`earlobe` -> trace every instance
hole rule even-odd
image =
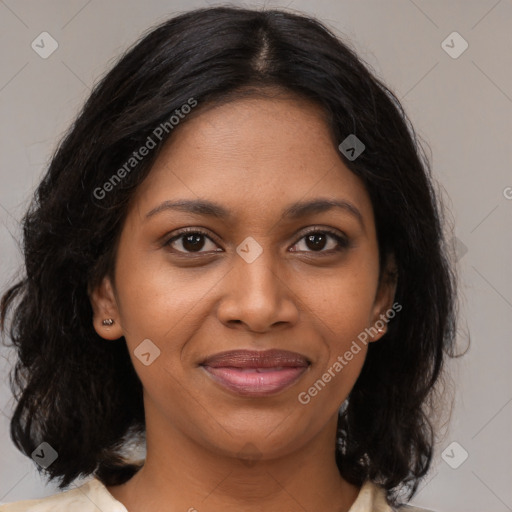
[[[381,337],[383,337],[387,329],[387,324],[386,320],[384,320],[378,319],[368,330],[370,334],[370,338],[369,341],[372,342],[378,341]]]
[[[116,340],[122,337],[123,333],[118,310],[117,303],[113,287],[109,277],[104,277],[98,286],[89,291],[89,296],[93,312],[93,326],[98,335],[105,339],[112,340]]]

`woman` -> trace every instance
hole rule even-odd
[[[10,335],[19,357],[12,382],[18,400],[11,424],[12,441],[64,489],[78,477],[93,477],[79,487],[41,500],[24,501],[0,507],[2,511],[90,510],[139,512],[149,510],[325,510],[359,512],[391,511],[409,501],[431,464],[434,433],[428,414],[445,355],[451,352],[455,328],[455,282],[446,257],[439,206],[426,160],[397,98],[371,74],[352,51],[315,19],[284,12],[221,7],[191,11],[162,23],[125,54],[97,86],[55,154],[24,221],[26,277],[5,293],[2,302],[2,326]],[[133,461],[122,449],[139,435],[145,442],[145,459]]]

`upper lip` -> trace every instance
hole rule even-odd
[[[298,353],[285,350],[272,349],[263,351],[243,350],[235,350],[223,352],[210,356],[201,363],[202,366],[217,367],[250,368],[294,367],[307,367],[311,362],[304,356]]]

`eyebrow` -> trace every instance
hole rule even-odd
[[[320,213],[328,211],[334,208],[339,208],[355,217],[364,229],[365,227],[362,214],[356,206],[348,201],[326,198],[317,198],[309,201],[296,202],[286,207],[281,216],[285,219],[294,220],[302,218],[308,215]],[[218,204],[207,200],[189,200],[183,199],[175,201],[165,201],[147,213],[145,218],[147,219],[163,211],[172,210],[217,218],[225,221],[233,218],[233,214],[229,210]]]

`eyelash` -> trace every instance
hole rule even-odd
[[[333,252],[339,252],[349,247],[350,243],[346,237],[339,234],[339,233],[328,228],[323,228],[315,227],[303,234],[293,245],[297,245],[302,240],[306,237],[313,234],[327,234],[333,238],[338,244],[337,248],[325,251],[326,250],[314,251],[292,251],[295,252],[303,252],[315,254],[332,254]],[[164,247],[170,247],[172,243],[180,239],[185,235],[196,234],[204,236],[212,241],[212,242],[217,243],[209,233],[199,228],[183,228],[182,230],[178,231],[176,235],[171,238],[164,243]],[[188,252],[184,251],[175,251],[181,255],[197,255],[210,252],[208,251]],[[221,251],[215,251],[216,253]]]

